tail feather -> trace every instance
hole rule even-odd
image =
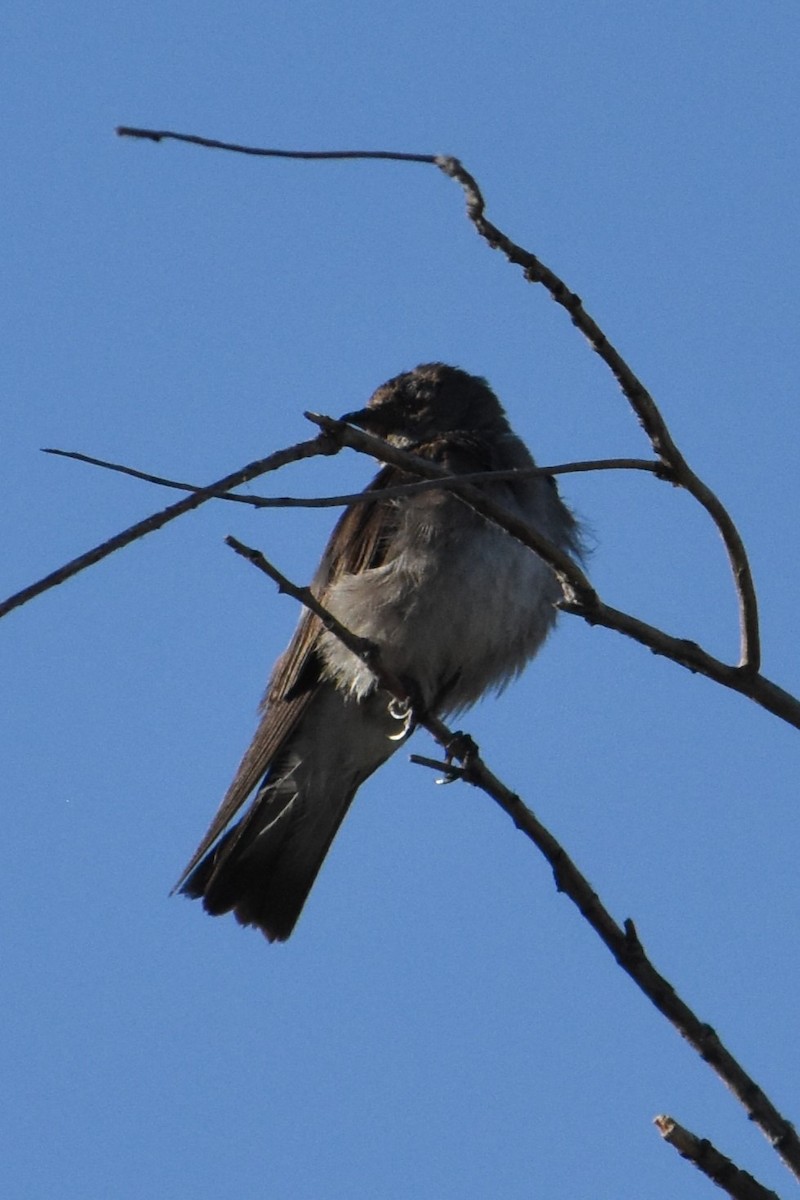
[[[309,821],[296,790],[277,819],[274,814],[274,804],[257,798],[252,812],[226,834],[214,849],[200,862],[180,889],[182,894],[202,900],[205,910],[212,916],[232,912],[241,925],[258,927],[270,941],[285,941],[292,932],[333,840],[352,800],[352,792],[342,800],[327,802],[315,821]]]
[[[195,866],[179,889],[183,895],[202,900],[205,910],[215,916],[231,911],[241,924],[258,927],[270,941],[284,941],[290,936],[333,840],[360,784],[397,750],[400,743],[391,739],[399,721],[388,712],[386,695],[374,694],[359,703],[330,687],[322,687],[295,730],[268,767],[267,774],[248,811]]]

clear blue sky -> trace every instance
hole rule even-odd
[[[171,128],[256,144],[303,148],[383,148],[458,154],[483,183],[491,217],[564,276],[654,393],[688,459],[728,504],[749,544],[762,602],[766,672],[791,691],[800,689],[798,533],[798,5],[792,2],[666,3],[353,4],[11,3],[3,17],[3,159],[4,595],[174,498],[138,482],[38,454],[42,445],[75,449],[203,483],[309,433],[302,410],[352,410],[391,374],[436,357],[488,376],[540,461],[642,453],[647,447],[614,382],[560,309],[481,243],[465,220],[460,191],[430,167],[270,162],[114,138],[117,123]],[[0,881],[3,1102],[0,1186],[14,1200],[345,1198],[709,1197],[711,1186],[661,1143],[650,1118],[667,1110],[784,1193],[792,1183],[733,1100],[615,966],[554,883],[545,863],[486,797],[463,787],[440,788],[401,754],[361,791],[292,941],[281,948],[168,894],[249,741],[266,675],[296,621],[295,606],[222,545],[226,532],[263,547],[289,574],[307,580],[332,522],[331,513],[261,513],[220,505],[181,520],[1,622],[5,864]],[[800,1119],[797,734],[755,707],[613,635],[568,618],[520,683],[464,718],[489,762],[561,838],[619,919],[632,916],[654,960],[788,1113]],[[606,599],[730,658],[737,654],[736,612],[718,537],[687,498],[648,478],[606,475],[570,479],[564,493],[592,527],[592,576]],[[302,495],[361,487],[372,465],[353,455],[284,472],[269,487]]]

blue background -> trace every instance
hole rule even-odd
[[[656,396],[687,459],[729,505],[747,541],[760,590],[767,675],[798,690],[798,62],[800,11],[795,3],[466,3],[48,3],[11,0],[4,17],[2,150],[4,595],[175,498],[173,493],[38,453],[41,445],[76,449],[201,484],[311,433],[301,412],[359,408],[378,383],[420,361],[442,358],[488,377],[540,462],[646,452],[646,443],[612,378],[557,306],[479,240],[465,218],[460,190],[429,166],[268,161],[114,138],[115,124],[151,125],[262,145],[311,149],[380,148],[459,155],[483,184],[491,218],[565,277]],[[5,862],[0,882],[3,1102],[0,1179],[13,1198],[501,1197],[708,1196],[712,1186],[660,1141],[650,1119],[666,1110],[777,1189],[788,1176],[733,1099],[619,970],[553,882],[547,866],[487,797],[461,786],[442,788],[401,753],[360,792],[291,943],[279,948],[168,894],[247,746],[264,680],[296,621],[294,605],[222,545],[227,532],[262,547],[293,577],[308,580],[333,519],[330,512],[259,513],[219,503],[177,522],[9,616],[1,626]],[[619,920],[631,915],[652,958],[787,1113],[799,1117],[797,733],[754,706],[612,634],[568,617],[522,681],[464,718],[489,763],[564,841]],[[719,537],[689,498],[645,476],[608,474],[568,478],[562,490],[591,527],[593,579],[606,600],[735,660],[736,609]],[[308,495],[362,487],[372,465],[353,454],[288,469],[262,489]]]

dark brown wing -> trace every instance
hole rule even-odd
[[[316,644],[322,627],[318,617],[306,610],[287,649],[276,663],[262,706],[263,714],[255,735],[208,830],[175,886],[179,888],[221,834],[261,780],[275,756],[292,732],[305,711],[319,678],[320,665],[316,653]],[[379,500],[355,505],[345,511],[335,526],[312,584],[312,591],[322,602],[329,586],[345,574],[357,574],[382,564],[396,524],[396,507],[391,501]],[[366,493],[395,485],[408,479],[395,467],[384,467],[365,489]]]

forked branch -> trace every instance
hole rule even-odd
[[[793,1126],[778,1110],[723,1044],[713,1028],[701,1021],[648,959],[632,920],[628,919],[620,926],[610,914],[591,885],[553,835],[532,812],[484,763],[473,740],[449,729],[435,714],[414,710],[414,723],[425,728],[445,751],[446,762],[424,762],[447,775],[453,757],[459,761],[457,776],[483,790],[509,815],[519,829],[537,846],[552,868],[557,888],[569,897],[612,954],[619,965],[737,1097],[751,1118],[762,1130],[787,1166],[800,1180],[800,1140]],[[348,630],[309,590],[293,583],[261,553],[228,536],[227,543],[275,582],[281,591],[293,597],[318,616],[328,630],[367,665],[384,691],[404,702],[414,701],[405,686],[384,667],[378,647]]]
[[[649,440],[658,459],[673,472],[674,483],[688,491],[708,513],[719,531],[728,556],[738,600],[740,632],[740,670],[755,673],[759,672],[761,659],[757,597],[747,554],[741,537],[729,513],[716,495],[691,469],[678,449],[652,396],[596,322],[586,311],[579,296],[534,254],[515,243],[485,216],[485,200],[475,179],[459,160],[451,156],[385,151],[300,151],[253,147],[169,131],[119,126],[118,135],[158,142],[170,140],[255,156],[311,160],[350,159],[377,159],[434,165],[460,185],[466,198],[467,214],[480,236],[493,248],[501,250],[509,261],[521,267],[528,282],[542,284],[566,311],[595,351],[611,370]]]

